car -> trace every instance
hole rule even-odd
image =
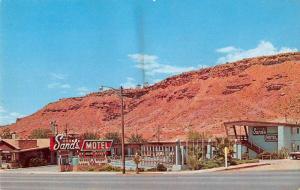
[[[300,159],[300,152],[290,152],[290,154],[289,155],[291,159]]]

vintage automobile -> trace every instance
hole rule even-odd
[[[300,152],[290,152],[290,154],[289,155],[291,159],[300,159]]]

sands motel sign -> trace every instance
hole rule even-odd
[[[66,137],[62,134],[59,134],[54,137],[51,138],[50,145],[50,150],[53,151],[63,151],[61,150],[70,151],[92,151],[109,152],[111,149],[113,141],[111,140],[90,140],[74,138],[70,138]]]
[[[50,142],[50,150],[56,152],[57,152],[58,160],[59,165],[63,166],[93,164],[99,164],[107,162],[107,156],[111,156],[111,150],[113,142],[112,140],[100,140],[84,139],[72,136],[67,136],[63,134],[58,134],[54,137],[51,137]]]

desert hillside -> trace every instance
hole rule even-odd
[[[288,53],[273,56],[269,56],[247,59],[190,72],[168,78],[152,86],[141,89],[126,89],[125,108],[125,130],[127,137],[131,133],[139,132],[149,140],[156,140],[159,135],[160,140],[173,140],[177,138],[185,138],[188,131],[192,129],[218,135],[224,135],[225,131],[222,123],[226,121],[243,119],[267,121],[287,121],[293,123],[300,122],[300,53]],[[49,128],[50,121],[56,120],[60,131],[67,125],[72,131],[80,133],[91,131],[103,134],[109,131],[120,131],[120,101],[117,95],[112,91],[96,92],[83,97],[67,98],[49,104],[30,116],[18,119],[16,123],[8,126],[22,137],[27,137],[34,128]]]

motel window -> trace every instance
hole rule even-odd
[[[300,149],[300,145],[297,145],[297,151],[299,151]]]
[[[297,128],[297,134],[299,134],[300,132],[300,128]]]

